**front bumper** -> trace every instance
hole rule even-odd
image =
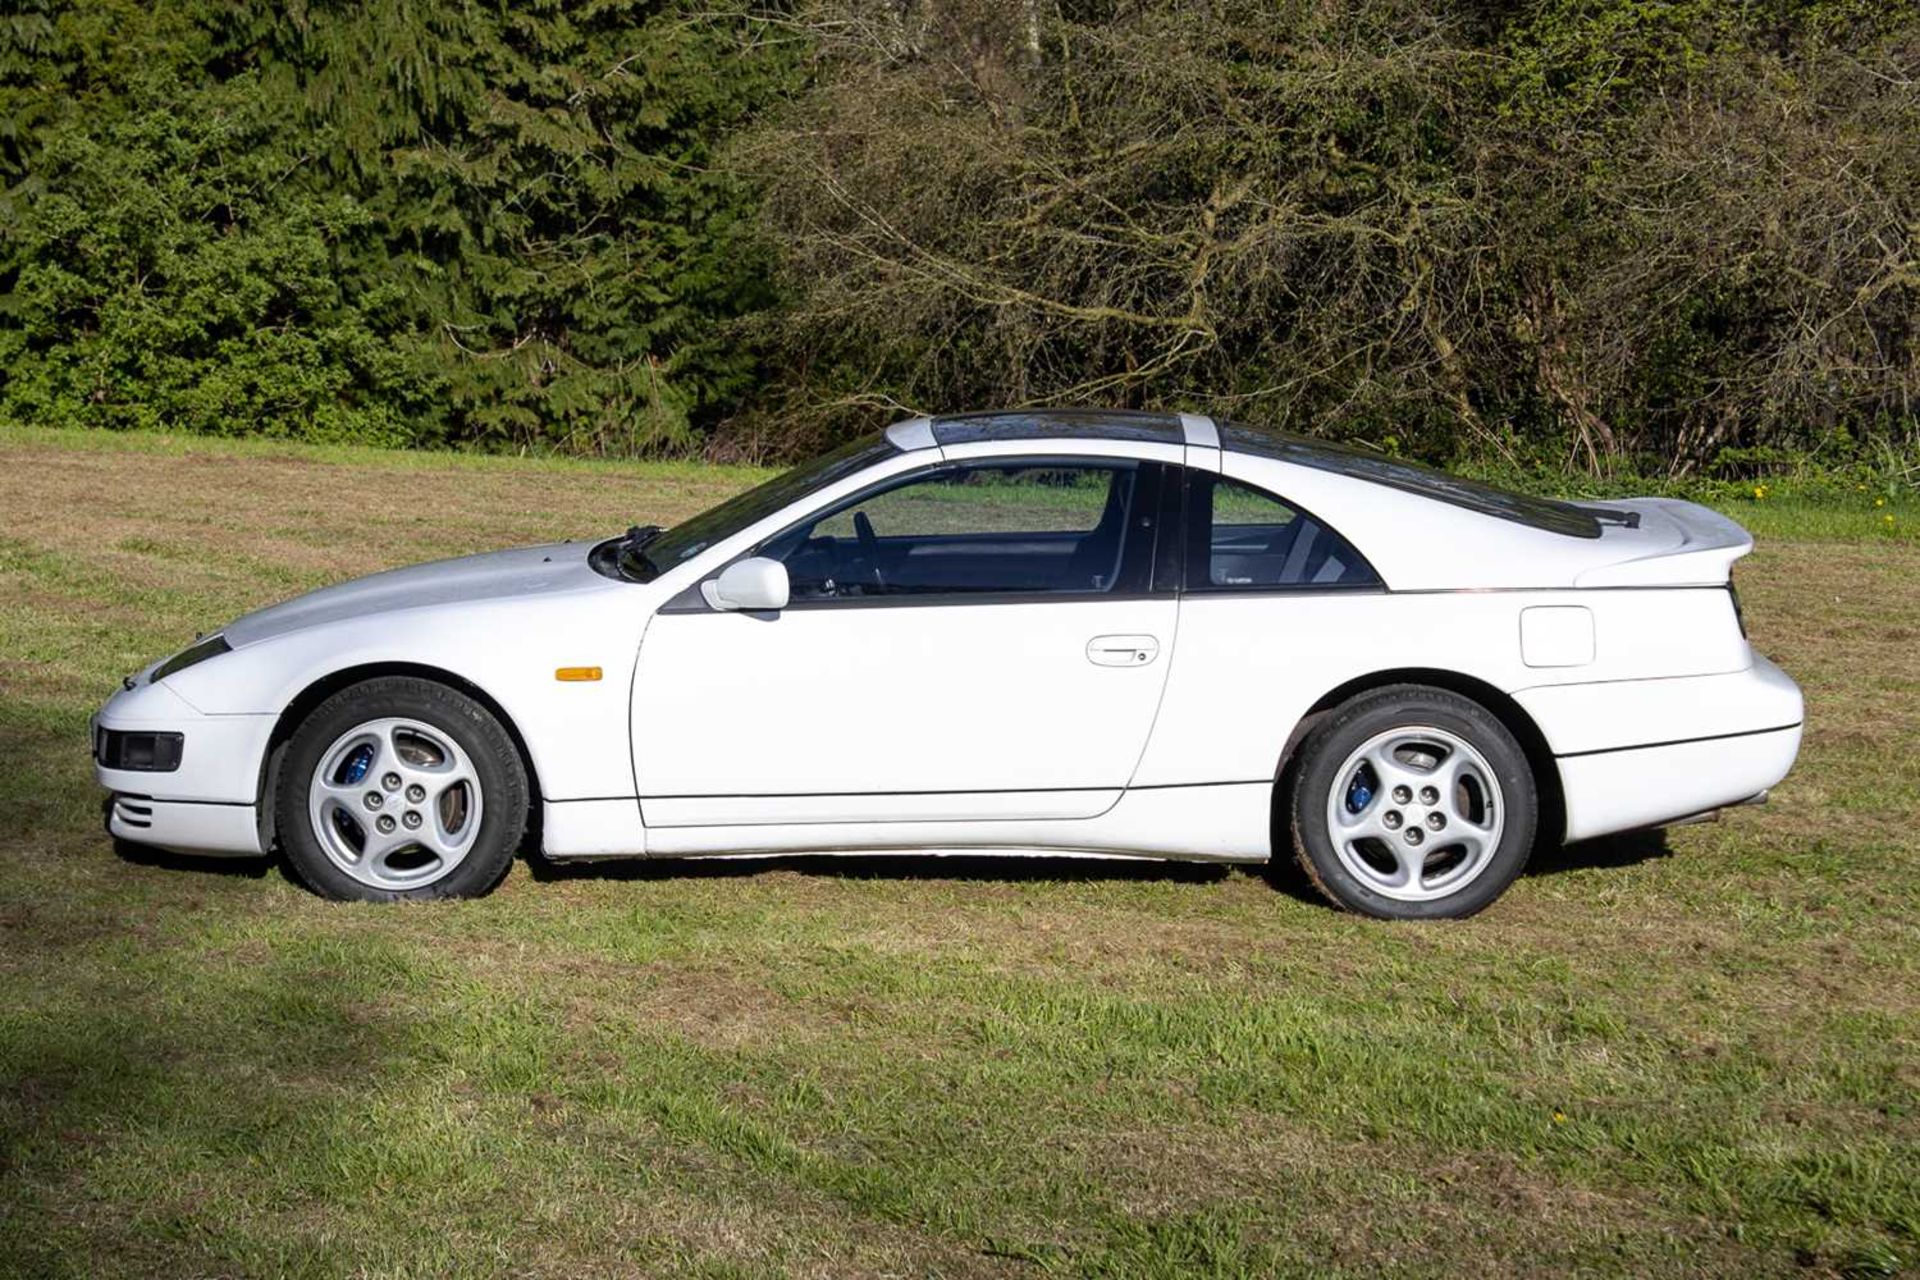
[[[93,719],[89,742],[98,742],[101,728],[127,733],[178,733],[183,739],[177,767],[167,770],[109,768],[95,760],[96,781],[111,794],[107,809],[107,829],[118,838],[181,852],[258,857],[263,851],[258,809],[261,768],[276,719],[273,715],[205,715],[163,684],[143,683],[117,693]]]
[[[187,854],[236,857],[261,856],[265,853],[256,805],[160,800],[132,792],[114,792],[107,798],[106,827],[111,835],[132,842]]]

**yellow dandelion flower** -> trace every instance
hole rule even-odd
[[[1556,1124],[1565,1124],[1568,1118],[1563,1111],[1556,1110],[1553,1114],[1553,1122]]]
[[[1875,507],[1883,507],[1886,502],[1885,496],[1877,496],[1874,501]]]

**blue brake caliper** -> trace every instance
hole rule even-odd
[[[1345,802],[1349,812],[1357,814],[1365,809],[1373,797],[1374,790],[1366,784],[1360,771],[1356,771],[1350,783]]]
[[[355,751],[344,766],[339,782],[349,786],[356,785],[364,779],[369,769],[373,756],[373,749],[369,746],[363,745]]]

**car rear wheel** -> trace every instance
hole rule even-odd
[[[1480,704],[1442,689],[1404,684],[1362,694],[1328,714],[1306,739],[1292,797],[1292,829],[1299,862],[1318,888],[1339,906],[1381,918],[1426,919],[1470,916],[1493,902],[1519,874],[1532,850],[1537,818],[1536,788],[1524,751],[1504,724]]]
[[[325,897],[374,901],[482,896],[504,877],[525,829],[529,785],[518,752],[503,726],[483,705],[455,689],[417,677],[381,677],[349,687],[322,702],[295,731],[280,769],[276,813],[281,844],[299,878]]]

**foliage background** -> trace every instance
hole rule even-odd
[[[1920,371],[1920,6],[1849,0],[1541,0],[1512,4],[1350,0],[802,0],[378,0],[23,1],[0,17],[0,416],[36,423],[580,453],[780,458],[909,410],[1066,402],[1191,408],[1500,469],[1700,477],[1839,467],[1912,481]]]
[[[772,303],[768,263],[736,181],[710,165],[712,146],[784,85],[795,60],[783,51],[749,55],[736,28],[633,0],[581,4],[229,3],[225,0],[85,3],[35,0],[6,19],[0,81],[9,133],[0,143],[0,177],[8,191],[0,253],[0,411],[30,422],[590,452],[638,452],[679,446],[748,397],[759,376],[751,351],[718,336],[726,320]]]

